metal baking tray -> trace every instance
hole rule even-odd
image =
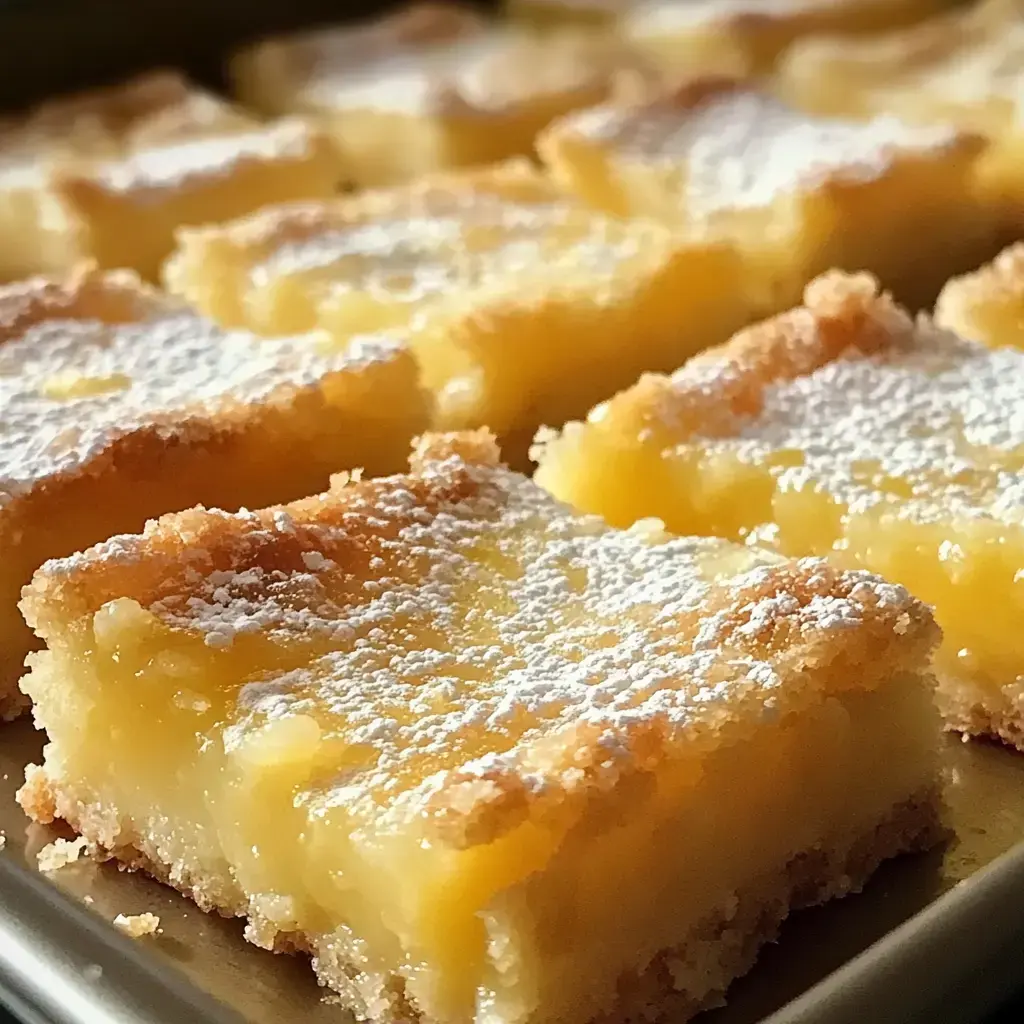
[[[1011,990],[1024,984],[1024,845],[1017,845],[1024,835],[1024,757],[990,743],[965,743],[950,735],[945,744],[947,820],[954,834],[944,846],[924,855],[901,858],[884,866],[861,894],[792,916],[777,944],[765,950],[754,970],[731,989],[727,1006],[702,1018],[706,1024],[753,1024],[770,1016],[770,1024],[967,1024],[997,1005]],[[144,876],[120,872],[115,866],[83,860],[45,876],[70,900],[53,902],[52,885],[37,887],[2,872],[14,865],[36,874],[37,853],[62,832],[28,822],[13,800],[26,764],[39,758],[43,740],[27,720],[0,727],[0,829],[7,837],[0,859],[0,982],[29,1021],[83,1024],[100,1020],[169,1023],[187,1018],[197,1024],[220,1024],[230,1018],[229,1010],[254,1024],[348,1024],[350,1017],[324,1000],[305,958],[276,955],[252,947],[242,939],[241,923],[204,914],[183,897]],[[161,932],[131,943],[101,921],[146,911],[160,916]],[[47,998],[54,1004],[33,1014],[24,1010]],[[74,902],[87,904],[92,915],[73,914]]]

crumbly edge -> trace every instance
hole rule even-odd
[[[941,820],[942,800],[938,784],[922,788],[867,832],[841,835],[797,855],[781,869],[767,873],[741,893],[734,914],[719,912],[701,921],[681,944],[661,951],[640,974],[625,972],[618,981],[619,1001],[614,1010],[594,1020],[592,1024],[630,1024],[668,1020],[682,1024],[698,1013],[723,1004],[727,986],[752,968],[763,945],[777,940],[782,923],[791,912],[860,891],[881,863],[900,854],[925,851],[949,836]],[[218,894],[224,888],[203,877],[176,875],[172,866],[160,860],[158,843],[141,836],[138,845],[105,850],[97,843],[97,856],[116,860],[122,869],[143,871],[191,898],[201,909],[228,917],[248,917],[247,940],[278,953],[311,954],[319,983],[358,1018],[386,1024],[431,1024],[407,998],[404,979],[389,973],[370,988],[356,949],[346,958],[344,944],[331,943],[326,951],[318,951],[316,940],[302,933],[275,932],[273,926],[252,916],[241,899],[227,904]],[[52,821],[60,797],[43,769],[31,767],[19,799],[29,815],[41,821]],[[677,969],[696,961],[718,965],[714,990],[697,999],[677,989],[673,979]],[[62,808],[70,826],[92,832],[105,817],[100,809],[79,805],[74,809]]]
[[[976,688],[940,677],[936,698],[946,726],[947,730],[961,733],[965,740],[969,738],[988,738],[1000,741],[1024,753],[1024,702],[1013,703],[1004,693],[1000,696],[999,707],[986,699],[986,694]]]

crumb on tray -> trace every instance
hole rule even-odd
[[[123,933],[133,938],[137,938],[154,934],[159,930],[160,922],[160,916],[148,912],[134,915],[117,914],[112,923]]]
[[[73,840],[59,838],[45,847],[39,852],[37,860],[40,870],[46,872],[54,871],[76,862],[84,852],[88,851],[89,843],[85,838],[80,837]]]

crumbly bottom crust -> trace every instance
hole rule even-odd
[[[987,737],[996,739],[1024,753],[1024,691],[1015,702],[1004,690],[999,697],[998,706],[994,706],[990,695],[970,685],[942,681],[937,692],[938,703],[948,730],[959,732],[968,737]]]
[[[640,972],[625,972],[618,981],[618,1001],[614,1009],[594,1020],[592,1024],[635,1024],[669,1019],[681,1024],[701,1011],[722,1004],[728,984],[751,969],[762,946],[776,939],[783,920],[791,911],[859,891],[881,862],[900,854],[928,849],[947,835],[940,819],[941,798],[938,786],[925,788],[901,804],[867,833],[839,835],[803,853],[738,893],[736,911],[727,918],[723,912],[700,922],[680,945],[662,951]],[[98,846],[100,856],[116,859],[126,870],[142,870],[193,899],[202,909],[228,916],[248,917],[247,939],[276,952],[309,953],[320,984],[359,1019],[389,1024],[431,1024],[407,998],[404,980],[399,975],[367,975],[357,939],[336,934],[326,939],[278,931],[254,914],[241,893],[229,895],[220,881],[185,876],[157,858],[157,844],[141,840],[137,846],[104,850],[89,822],[96,822],[96,811],[79,804],[75,813],[50,789],[50,781],[38,770],[30,775],[20,798],[26,810],[40,821],[54,817],[56,811]],[[701,976],[704,994],[696,997],[686,989],[686,977]]]

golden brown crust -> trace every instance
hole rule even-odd
[[[804,305],[744,329],[727,342],[697,355],[672,375],[645,374],[636,385],[608,402],[608,418],[656,429],[659,422],[670,414],[676,443],[697,432],[706,437],[727,436],[733,431],[736,416],[754,416],[762,406],[764,392],[771,384],[804,376],[851,351],[867,356],[892,346],[914,333],[914,320],[886,294],[881,294],[877,280],[870,275],[832,271],[811,281],[805,288]]]
[[[63,620],[96,611],[107,601],[130,592],[144,607],[182,586],[183,579],[197,567],[207,573],[244,564],[295,571],[303,567],[303,551],[324,549],[320,535],[327,528],[345,525],[350,536],[329,553],[332,560],[342,565],[384,554],[380,537],[362,520],[355,520],[366,532],[353,533],[349,510],[375,507],[378,497],[396,486],[394,479],[356,480],[345,474],[332,480],[331,491],[286,505],[295,529],[285,534],[270,529],[281,506],[236,515],[200,508],[165,515],[147,524],[143,534],[115,538],[78,556],[70,572],[39,572],[23,594],[22,606],[29,624],[41,627],[55,608]],[[429,462],[455,456],[493,466],[497,459],[497,446],[487,430],[463,434],[427,435],[414,445],[413,461],[420,472]],[[410,489],[418,507],[432,508],[473,496],[478,486],[467,471],[443,479],[418,475],[399,479],[399,486]]]

